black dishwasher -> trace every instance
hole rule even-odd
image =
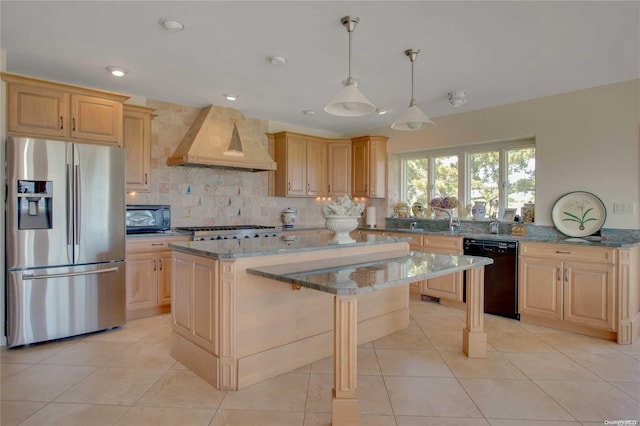
[[[505,317],[520,320],[518,310],[517,271],[518,251],[518,241],[483,240],[470,238],[464,238],[464,254],[467,255],[487,257],[493,259],[494,263],[485,267],[484,280],[484,312]],[[464,298],[466,302],[466,281]]]

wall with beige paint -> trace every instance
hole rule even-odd
[[[385,128],[372,130],[372,134],[389,135],[388,149],[390,153],[389,174],[389,206],[399,200],[399,160],[397,154],[402,152],[528,137],[536,137],[536,225],[552,225],[551,210],[556,199],[567,192],[582,190],[594,193],[603,200],[608,212],[605,228],[640,229],[640,139],[639,135],[640,101],[640,79],[619,83],[480,110],[433,118],[437,125],[420,132],[400,132]],[[635,202],[635,214],[613,214],[613,204],[618,202]],[[469,102],[474,102],[472,93]]]

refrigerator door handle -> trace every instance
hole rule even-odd
[[[79,246],[80,242],[81,215],[80,212],[81,193],[80,186],[81,185],[80,178],[81,178],[79,165],[75,164],[74,169],[74,214],[75,218],[74,235],[74,259],[73,263],[77,263],[79,258],[80,250]]]
[[[36,274],[22,275],[21,279],[24,281],[32,280],[47,279],[54,278],[69,277],[87,275],[94,275],[101,274],[118,271],[118,267],[112,267],[112,268],[97,270],[86,272],[60,273],[62,274]]]
[[[72,198],[73,190],[73,182],[71,174],[70,165],[66,163],[66,183],[67,187],[66,194],[67,216],[66,215],[67,227],[67,259],[71,264],[74,256],[73,248],[74,244],[73,239],[74,228],[73,209],[73,196]]]

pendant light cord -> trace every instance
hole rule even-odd
[[[352,31],[348,31],[348,37],[349,41],[348,48],[348,77],[347,82],[346,80],[347,85],[353,84],[353,80],[351,74],[351,60],[352,40]]]

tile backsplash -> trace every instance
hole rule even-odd
[[[280,217],[283,210],[289,207],[297,210],[295,226],[315,226],[325,224],[321,212],[322,201],[311,198],[295,198],[273,197],[268,195],[268,172],[259,172],[237,171],[197,167],[167,166],[166,161],[173,153],[201,109],[157,101],[148,100],[146,106],[156,109],[152,122],[151,145],[151,160],[150,193],[127,193],[127,204],[170,204],[172,214],[172,226],[240,225],[247,224],[278,226],[282,224]],[[243,119],[238,121],[238,126],[254,126],[251,133],[262,135],[265,148],[267,144],[268,121],[256,119]],[[216,113],[233,117],[242,117],[236,109],[215,106]]]

